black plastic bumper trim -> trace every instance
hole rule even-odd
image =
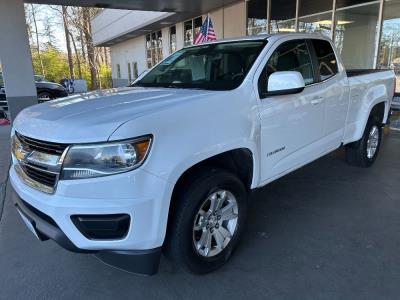
[[[13,202],[17,209],[30,221],[36,232],[40,240],[44,241],[49,239],[53,240],[63,248],[70,251],[80,253],[94,253],[97,258],[107,265],[131,273],[146,275],[153,275],[157,273],[160,261],[162,249],[161,247],[148,250],[134,250],[130,251],[120,250],[101,250],[97,251],[80,249],[74,245],[57,225],[56,222],[49,217],[24,201],[14,192]],[[46,217],[44,221],[43,216],[47,216]],[[42,217],[37,214],[39,212]]]
[[[130,225],[131,220],[130,215],[126,214],[105,214],[101,215],[72,215],[71,220],[77,228],[87,239],[100,241],[105,240],[120,240],[126,237],[128,233]]]
[[[43,241],[49,239],[54,240],[58,244],[65,249],[73,252],[84,253],[92,253],[97,251],[94,251],[81,249],[75,246],[62,231],[56,224],[54,221],[50,223],[35,213],[33,209],[29,207],[30,205],[26,203],[16,194],[14,198],[14,203],[18,210],[26,217],[31,221],[33,226],[39,237]]]
[[[126,272],[138,274],[151,276],[156,274],[159,266],[162,249],[161,247],[153,249],[147,250],[121,251],[101,251],[95,254],[98,259],[107,265],[118,269]]]

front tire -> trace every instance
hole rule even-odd
[[[375,161],[378,155],[381,143],[382,129],[382,125],[379,119],[372,115],[369,119],[366,126],[364,133],[362,137],[359,141],[352,143],[346,146],[346,161],[351,165],[362,167],[366,168],[371,166]]]
[[[38,102],[41,103],[49,101],[53,99],[53,98],[52,94],[46,91],[45,91],[38,93]]]
[[[166,242],[165,253],[168,258],[172,259],[175,263],[193,273],[200,274],[205,274],[217,269],[228,261],[239,240],[244,227],[247,214],[247,192],[243,184],[237,176],[224,170],[216,169],[204,169],[193,174],[180,187],[176,196],[173,200],[176,205],[173,210]]]

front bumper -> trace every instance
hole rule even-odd
[[[121,251],[97,251],[83,250],[76,247],[61,230],[53,220],[36,209],[21,199],[15,194],[13,198],[14,203],[17,209],[31,224],[34,231],[39,240],[44,241],[51,239],[67,250],[80,253],[94,253],[101,261],[110,266],[129,272],[147,275],[154,275],[158,269],[161,253],[161,247],[153,249],[145,250]]]
[[[133,273],[152,274],[157,268],[165,235],[169,206],[169,201],[172,191],[172,186],[162,179],[143,170],[139,169],[127,173],[93,179],[59,181],[55,195],[47,194],[34,189],[25,184],[16,172],[13,165],[10,170],[10,181],[15,192],[14,202],[20,212],[31,221],[38,233],[39,238],[43,240],[52,239],[65,249],[76,252],[86,252],[93,253],[107,264]],[[85,237],[72,221],[70,216],[79,215],[101,215],[103,214],[128,214],[131,219],[127,235],[123,239],[109,240],[95,240]]]

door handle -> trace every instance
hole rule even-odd
[[[312,99],[311,102],[312,105],[317,105],[321,103],[322,103],[322,102],[324,98],[322,97],[316,97]]]

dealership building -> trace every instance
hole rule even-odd
[[[161,12],[130,10],[105,9],[93,18],[92,23],[94,43],[98,46],[109,46],[111,51],[113,86],[122,86],[135,79],[138,75],[175,51],[192,44],[194,39],[207,15],[211,17],[217,39],[221,39],[266,33],[304,32],[319,34],[332,38],[344,61],[345,66],[352,69],[363,68],[393,68],[400,73],[400,0],[385,1],[339,0],[322,0],[318,1],[306,0],[244,0],[226,2],[223,6],[197,14],[190,12],[166,9]]]

